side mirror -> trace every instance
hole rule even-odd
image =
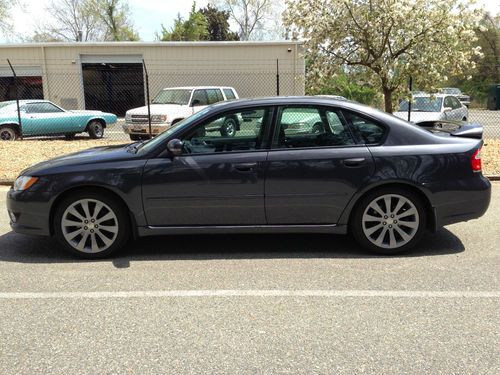
[[[453,109],[450,107],[445,107],[444,110],[444,112],[449,112]]]
[[[178,156],[182,154],[183,148],[183,143],[181,140],[177,139],[173,139],[168,142],[167,147],[168,151],[174,156]]]
[[[192,102],[192,107],[199,106],[201,103],[201,101],[197,99],[194,99]]]

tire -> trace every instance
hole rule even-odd
[[[17,140],[19,136],[18,135],[15,129],[11,126],[1,126],[0,129],[0,141],[13,141]]]
[[[466,120],[467,122],[467,118],[465,117],[461,120],[465,122]]]
[[[133,141],[138,141],[151,139],[152,138],[148,135],[142,135],[134,134],[130,134],[130,139]]]
[[[59,203],[55,210],[53,226],[55,237],[63,249],[76,256],[88,259],[96,259],[106,257],[122,248],[128,240],[130,231],[130,224],[127,209],[115,198],[111,194],[93,190],[84,191],[82,190],[68,196]]]
[[[100,121],[94,120],[87,125],[87,131],[91,139],[99,139],[103,137],[104,135],[104,127],[103,125]]]
[[[318,122],[314,124],[312,128],[312,133],[314,134],[318,134],[323,132],[324,130],[323,124],[322,122]]]
[[[419,196],[412,192],[401,188],[381,188],[366,195],[356,206],[351,218],[351,232],[355,240],[364,248],[373,252],[386,255],[401,253],[414,247],[421,239],[426,228],[427,219],[424,206]],[[391,209],[387,210],[385,201],[389,198]]]
[[[231,118],[226,118],[220,130],[221,136],[226,137],[233,137],[236,135],[237,129],[237,122],[234,118],[230,117]]]

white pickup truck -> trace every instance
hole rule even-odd
[[[151,135],[150,132],[148,118],[148,106],[131,109],[126,112],[125,121],[123,128],[124,132],[130,135],[131,140],[138,141],[136,140],[147,139],[161,133],[174,124],[195,113],[209,105],[222,101],[234,99],[238,99],[238,95],[233,87],[225,87],[202,86],[198,87],[183,87],[165,88],[159,92],[157,96],[153,99],[150,106],[151,118]],[[228,118],[216,129],[212,129],[215,131],[220,131],[223,136],[233,136],[239,128],[239,122],[237,118]]]

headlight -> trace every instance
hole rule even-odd
[[[28,189],[29,188],[38,181],[39,177],[25,176],[19,176],[16,180],[12,188],[16,191],[23,191]]]
[[[166,122],[167,118],[167,116],[165,115],[152,115],[151,117],[151,121],[154,122]]]

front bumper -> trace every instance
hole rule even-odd
[[[15,191],[11,188],[7,194],[6,205],[11,219],[10,224],[13,231],[24,234],[50,236],[50,223],[49,219],[50,213],[50,205],[43,194],[37,192],[25,191]]]
[[[126,123],[122,125],[123,130],[126,134],[139,135],[149,135],[149,124],[145,123]],[[161,124],[151,124],[151,131],[152,135],[157,135],[161,133],[170,128],[171,124],[169,123],[163,123]]]

